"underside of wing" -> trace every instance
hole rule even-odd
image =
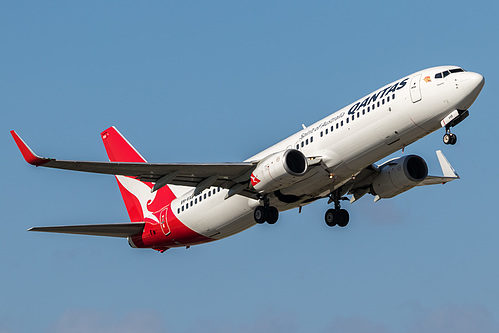
[[[75,225],[65,226],[34,227],[27,230],[29,231],[60,233],[70,234],[91,235],[97,236],[120,237],[125,238],[142,232],[145,224],[145,222],[130,222],[126,223],[106,224]]]

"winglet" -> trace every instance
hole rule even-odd
[[[50,161],[52,159],[41,157],[35,154],[29,147],[14,130],[11,130],[10,132],[26,162],[33,165],[38,166],[42,165]]]
[[[459,176],[451,165],[441,151],[442,150],[437,150],[436,153],[441,167],[444,177],[450,177],[459,179],[460,177]]]

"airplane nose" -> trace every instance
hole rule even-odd
[[[482,89],[484,85],[485,81],[484,77],[480,74],[472,72],[464,72],[466,73],[461,73],[459,83],[459,90],[465,93],[465,97],[461,104],[463,104],[459,108],[463,110],[467,110],[471,106],[478,96]]]
[[[485,81],[484,77],[480,74],[472,72],[466,72],[464,78],[463,76],[462,83],[463,87],[470,91],[470,94],[476,94],[477,97],[484,85]]]

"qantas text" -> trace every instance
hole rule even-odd
[[[349,114],[354,114],[357,110],[368,106],[379,98],[383,98],[384,96],[394,92],[401,89],[406,85],[409,78],[405,78],[405,79],[383,89],[364,99],[363,101],[353,104],[348,113]]]

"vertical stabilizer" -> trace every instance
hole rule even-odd
[[[132,222],[144,221],[145,217],[153,220],[158,221],[157,217],[153,214],[170,203],[175,197],[171,190],[168,186],[164,186],[159,190],[152,193],[153,184],[149,182],[143,182],[132,177],[124,176],[116,176],[117,182],[130,218]],[[100,133],[108,156],[111,162],[119,162],[146,163],[146,161],[140,154],[115,127],[111,127]]]

